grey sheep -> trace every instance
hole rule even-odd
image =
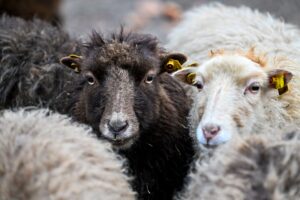
[[[69,199],[76,200],[83,199],[92,200],[96,199],[115,200],[123,199],[130,200],[136,198],[129,186],[128,179],[122,172],[122,168],[123,162],[117,158],[111,149],[110,144],[97,140],[91,135],[90,131],[87,127],[74,123],[67,117],[63,115],[52,113],[47,110],[39,110],[29,111],[21,110],[17,112],[9,111],[5,111],[1,114],[0,121],[0,200],[38,200],[43,199],[60,200]]]
[[[244,138],[220,147],[216,151],[213,158],[208,163],[198,162],[196,166],[196,170],[189,175],[190,182],[186,187],[185,192],[177,199],[194,200],[254,200],[291,200],[300,199],[300,188],[299,184],[300,178],[300,157],[299,153],[300,149],[300,131],[292,131],[287,134],[283,134],[285,138],[274,137],[274,133],[266,134],[262,134]]]

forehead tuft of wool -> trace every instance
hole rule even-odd
[[[164,50],[158,46],[158,40],[154,37],[147,34],[143,34],[125,33],[122,29],[119,34],[114,34],[108,39],[104,39],[103,36],[95,32],[94,31],[90,39],[90,42],[85,44],[85,50],[83,56],[84,59],[83,68],[87,70],[94,71],[107,71],[107,68],[116,67],[125,69],[131,71],[136,72],[142,75],[147,73],[151,69],[155,68],[159,69],[160,65],[160,57],[164,52]]]
[[[209,57],[213,57],[223,55],[239,55],[243,56],[247,58],[253,62],[257,63],[259,66],[264,67],[267,65],[267,60],[266,55],[261,53],[259,54],[258,55],[255,51],[255,47],[251,47],[248,51],[238,50],[233,52],[229,51],[225,51],[224,49],[215,50],[211,50],[209,53]]]

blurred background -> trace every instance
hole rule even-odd
[[[53,22],[53,24],[62,23],[62,27],[73,36],[84,38],[88,36],[92,29],[100,31],[106,34],[118,30],[121,24],[127,29],[140,32],[151,33],[157,36],[162,42],[166,42],[166,36],[171,29],[180,21],[183,12],[193,7],[212,2],[220,2],[229,5],[237,6],[244,5],[264,12],[268,12],[287,22],[300,25],[300,0],[175,0],[171,1],[161,0],[0,0],[0,11],[9,13],[10,14],[21,15],[25,18],[29,18],[33,15],[37,15],[42,18]]]
[[[171,1],[159,0],[64,0],[62,4],[61,11],[66,30],[73,35],[85,35],[89,33],[91,29],[101,30],[103,32],[111,32],[116,30],[122,24],[131,29],[142,32],[151,33],[157,35],[162,42],[165,42],[167,34],[170,30],[180,19],[183,12],[193,7],[212,2],[212,0],[175,0]],[[300,25],[300,0],[219,0],[217,1],[228,5],[232,5],[236,6],[245,5],[262,11],[266,11],[288,22]]]

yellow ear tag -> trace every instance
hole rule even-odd
[[[81,58],[81,56],[74,54],[70,54],[69,57],[72,58]]]
[[[80,72],[80,69],[76,63],[71,63],[71,66],[77,74],[78,73]],[[69,57],[75,59],[79,59],[77,58],[81,59],[83,57],[75,54],[70,54]]]
[[[186,80],[188,84],[194,84],[195,82],[196,74],[194,73],[190,73],[186,75]]]
[[[284,74],[280,74],[274,77],[272,77],[272,81],[274,85],[275,83],[275,89],[277,89],[279,93],[279,95],[281,95],[288,91],[288,86],[285,82],[285,78]]]
[[[195,62],[190,64],[186,67],[195,67],[199,66],[199,64]]]
[[[71,63],[71,66],[77,74],[78,72],[79,74],[80,70],[76,63]]]
[[[272,77],[272,81],[275,85],[275,89],[280,89],[284,87],[285,86],[284,75],[285,74],[279,74],[278,76]]]
[[[165,66],[166,71],[170,73],[176,71],[180,70],[181,68],[182,70],[182,66],[181,64],[178,60],[172,59],[170,59]]]

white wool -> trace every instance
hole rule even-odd
[[[287,56],[293,59],[300,60],[297,51],[300,47],[300,31],[296,26],[286,23],[273,17],[269,14],[263,14],[255,10],[245,7],[236,8],[222,5],[223,4],[211,4],[206,6],[198,7],[186,13],[181,23],[172,31],[168,37],[168,42],[166,46],[173,51],[180,51],[187,54],[190,60],[196,60],[202,63],[208,56],[210,50],[222,49],[227,50],[235,50],[240,49],[244,50],[247,48],[254,47],[260,51],[265,52],[269,55],[274,55]]]
[[[209,57],[210,50],[222,50],[231,52],[246,51],[255,46],[255,54],[264,54],[267,59],[267,63],[266,67],[261,67],[263,73],[273,69],[281,69],[286,70],[292,73],[293,77],[289,85],[289,91],[281,96],[277,94],[268,94],[264,96],[260,102],[255,105],[260,106],[252,117],[253,123],[249,121],[249,126],[247,132],[256,133],[261,132],[262,129],[270,129],[283,128],[290,123],[300,125],[300,55],[299,51],[300,47],[300,31],[296,26],[289,24],[275,18],[268,14],[263,14],[245,7],[236,8],[226,6],[219,4],[212,4],[196,8],[186,13],[182,22],[169,34],[167,48],[173,51],[179,51],[186,54],[189,58],[191,63],[195,61],[200,63],[199,70],[201,70],[202,64],[206,66],[209,59],[218,59]],[[204,93],[200,93],[194,96],[194,104],[191,110],[190,117],[191,129],[192,133],[196,132],[202,116],[200,110],[204,108],[200,105]],[[229,139],[228,134],[227,136],[220,139],[224,141]],[[227,104],[235,109],[238,105]],[[222,118],[218,120],[222,122]]]
[[[123,173],[122,165],[123,161],[116,157],[111,148],[110,144],[98,140],[91,134],[91,130],[84,126],[72,122],[67,116],[54,113],[47,110],[39,110],[29,111],[21,110],[16,112],[8,111],[4,111],[0,117],[0,200],[7,200],[15,199],[26,200],[38,200],[42,199],[61,200],[70,199],[74,200],[85,199],[89,200],[94,199],[116,200],[121,199],[135,199],[134,194],[130,188],[127,177]]]

